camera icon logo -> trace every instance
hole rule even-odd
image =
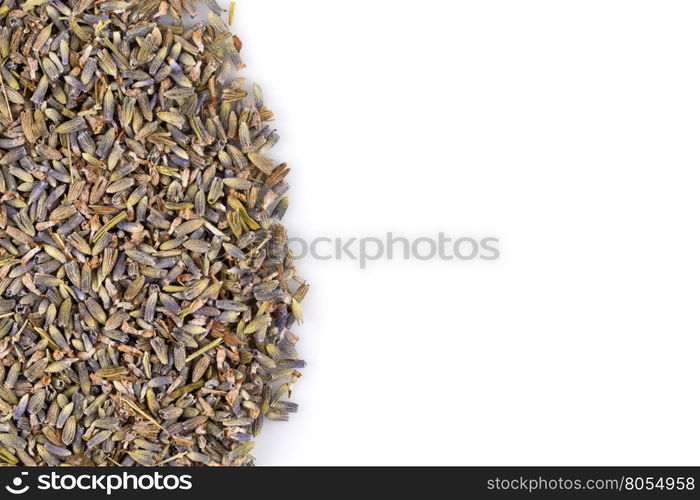
[[[13,494],[18,495],[26,493],[29,489],[28,484],[21,488],[23,481],[23,477],[14,477],[11,484],[15,487],[7,486],[5,487],[8,492]],[[28,476],[28,472],[21,472],[21,476]]]

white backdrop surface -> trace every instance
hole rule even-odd
[[[303,259],[298,268],[314,287],[305,302],[300,350],[309,363],[293,397],[302,407],[290,423],[268,423],[254,453],[262,465],[697,465],[700,446],[699,355],[700,225],[700,3],[691,1],[436,1],[398,0],[335,2],[319,0],[239,0],[233,29],[243,39],[248,78],[260,82],[282,138],[275,154],[293,167],[291,205],[286,220],[291,236],[307,238],[383,237],[388,231],[408,238],[448,236],[497,236],[502,257],[494,262],[378,260],[363,271],[355,261]]]

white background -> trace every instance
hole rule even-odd
[[[415,1],[239,0],[233,30],[242,37],[248,76],[262,85],[283,139],[275,154],[292,166],[292,205],[285,220],[291,235],[305,238],[379,236],[389,231],[405,236],[492,235],[501,239],[502,258],[496,263],[380,261],[361,271],[356,262],[302,260],[299,272],[314,285],[306,301],[300,349],[309,364],[294,396],[302,408],[290,423],[267,424],[255,452],[259,465],[624,465],[697,465],[700,438],[698,302],[700,287],[700,3],[689,1]]]

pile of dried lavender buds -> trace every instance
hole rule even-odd
[[[267,123],[274,118],[256,84],[250,92],[237,72],[243,69],[240,40],[232,34],[213,0],[194,6],[191,1],[5,0],[0,8],[0,464],[35,466],[252,465],[252,447],[265,419],[284,420],[298,408],[286,400],[305,363],[298,359],[292,326],[302,320],[301,305],[309,286],[297,276],[282,219],[287,207],[287,166],[270,159],[269,152],[279,137]],[[202,9],[209,13],[207,23],[190,21]]]

